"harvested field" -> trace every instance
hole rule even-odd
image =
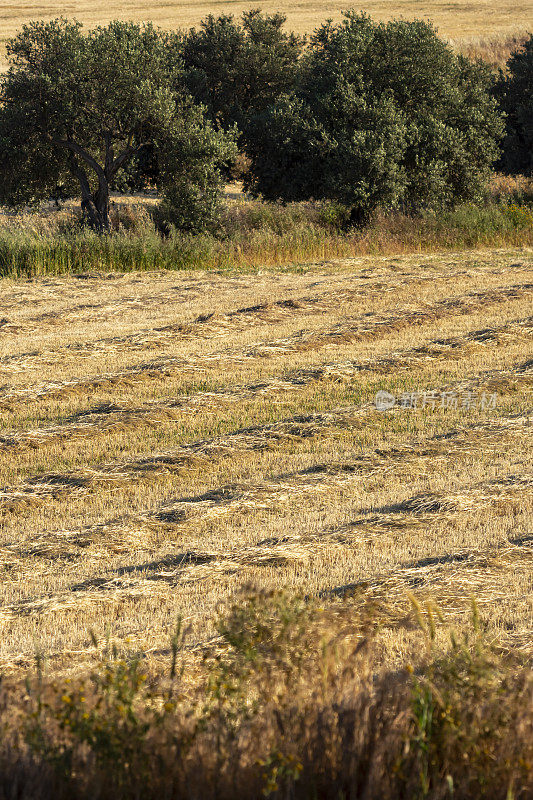
[[[116,18],[131,19],[138,21],[149,19],[156,24],[169,29],[183,28],[198,24],[208,13],[213,13],[213,5],[203,2],[184,2],[180,0],[151,0],[148,11],[145,4],[137,0],[119,3],[115,0],[107,3],[79,0],[75,3],[67,3],[38,0],[6,0],[2,8],[3,36],[11,36],[25,23],[32,19],[74,15],[87,25],[95,26]],[[380,0],[373,0],[365,5],[365,10],[374,17],[387,19],[392,16],[415,17],[429,17],[440,27],[443,35],[472,38],[472,45],[479,42],[480,34],[494,46],[498,44],[498,35],[514,33],[518,27],[527,26],[531,18],[531,9],[527,3],[513,4],[506,0],[499,4],[487,4],[477,0],[460,4],[441,3],[436,0],[422,5],[414,0],[404,0],[395,4],[394,9]],[[287,14],[289,28],[301,33],[310,33],[330,15],[337,19],[346,6],[339,2],[326,5],[315,0],[293,6],[274,3],[269,0],[262,6],[265,12],[273,13],[281,10]],[[217,8],[217,12],[239,14],[250,7],[245,3],[222,2]],[[483,28],[479,26],[480,14],[483,14]]]
[[[409,609],[409,592],[440,607],[445,622],[460,626],[475,595],[486,631],[502,650],[532,658],[533,364],[533,253],[522,250],[389,258],[363,258],[300,266],[294,272],[89,275],[2,282],[0,333],[0,591],[0,668],[16,674],[30,664],[36,647],[47,657],[49,671],[73,674],[96,658],[91,636],[144,652],[153,670],[168,653],[168,642],[179,615],[188,623],[187,644],[192,659],[213,639],[215,610],[230,605],[246,585],[296,590],[329,602],[344,596],[356,607],[373,604],[391,662],[401,663],[407,637],[400,623]],[[385,397],[385,407],[375,405],[377,391]]]
[[[444,317],[464,314],[509,300],[530,300],[533,296],[533,284],[526,283],[471,293],[464,296],[445,298],[434,304],[420,304],[421,308],[412,309],[412,304],[388,314],[368,312],[361,317],[349,318],[344,322],[316,330],[299,330],[286,337],[266,340],[253,346],[237,350],[229,348],[219,352],[211,352],[203,358],[184,359],[168,357],[163,360],[143,362],[120,372],[101,374],[89,380],[68,381],[27,387],[0,393],[0,406],[11,408],[15,402],[47,398],[62,397],[68,394],[85,393],[110,386],[118,386],[168,377],[171,373],[192,370],[206,371],[214,362],[240,362],[257,358],[268,358],[289,353],[318,350],[340,344],[380,339],[394,331],[415,326],[431,324]],[[192,326],[179,326],[175,327],[179,338],[192,338],[190,332]],[[339,296],[329,307],[329,313],[335,310],[345,297]],[[282,322],[283,317],[268,316],[264,324]],[[240,316],[241,310],[227,315],[226,319]],[[293,302],[288,306],[292,310],[300,308],[297,303]],[[327,314],[328,307],[323,306],[318,313]],[[215,323],[211,330],[217,332],[218,328]],[[208,320],[200,317],[198,324]],[[209,329],[202,331],[209,336]]]
[[[530,341],[533,333],[533,317],[512,321],[506,325],[469,332],[465,335],[434,340],[426,344],[373,361],[332,363],[289,373],[282,378],[274,378],[255,385],[237,386],[217,391],[203,391],[174,400],[155,400],[138,407],[110,404],[76,414],[61,425],[9,432],[0,436],[0,449],[20,450],[25,447],[37,448],[57,439],[86,438],[104,433],[110,429],[124,429],[137,426],[145,421],[148,425],[176,417],[188,410],[207,409],[225,404],[240,403],[251,399],[264,397],[270,394],[279,395],[316,382],[346,382],[361,372],[388,374],[407,369],[418,363],[434,358],[457,359],[476,348],[494,347],[511,342]],[[529,380],[529,367],[527,363],[516,370],[518,379]],[[199,446],[192,445],[196,454]]]

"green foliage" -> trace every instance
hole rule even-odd
[[[501,74],[495,93],[506,116],[506,127],[503,145],[502,168],[512,174],[521,173],[529,176],[533,176],[533,36],[532,34],[522,47],[512,54],[507,64],[507,72]]]
[[[191,233],[199,233],[216,230],[220,224],[221,202],[224,183],[221,170],[222,165],[234,159],[237,155],[236,134],[234,130],[228,132],[218,131],[205,120],[202,109],[187,101],[182,103],[172,128],[156,141],[161,163],[159,181],[162,191],[162,200],[156,217],[161,222],[174,225],[177,229]]]
[[[347,207],[335,201],[324,201],[321,205],[319,213],[319,218],[322,224],[335,230],[343,230],[348,226],[350,219],[350,209]]]
[[[276,748],[274,748],[266,759],[260,759],[258,763],[263,769],[263,776],[264,784],[262,792],[265,797],[270,797],[276,794],[281,789],[285,790],[284,794],[290,796],[294,782],[298,780],[303,768],[303,766],[296,757],[290,754],[286,755]]]
[[[256,715],[264,702],[275,701],[283,705],[283,685],[279,684],[278,676],[281,669],[286,680],[297,681],[310,654],[304,646],[305,631],[312,617],[312,610],[301,597],[290,597],[282,592],[264,592],[257,595],[246,596],[226,614],[218,619],[217,628],[225,647],[213,657],[208,655],[206,660],[209,676],[204,714],[206,719],[216,719],[218,728],[218,749],[227,732],[233,735],[243,720]]]
[[[263,690],[268,691],[264,682],[274,669],[278,670],[281,664],[285,673],[295,675],[299,673],[304,662],[308,655],[302,647],[306,628],[312,618],[313,608],[311,604],[301,597],[288,595],[283,592],[271,592],[246,597],[243,602],[235,605],[230,612],[219,619],[217,625],[218,632],[228,646],[223,658],[216,662],[224,675],[230,673],[240,681],[246,680],[252,675],[263,674]]]
[[[280,95],[290,90],[294,83],[297,65],[303,43],[296,35],[285,33],[282,29],[286,18],[281,14],[263,15],[258,9],[243,13],[241,23],[237,22],[232,15],[209,16],[202,22],[199,30],[193,29],[184,36],[180,48],[185,70],[185,84],[196,101],[205,105],[211,119],[227,129],[237,124],[241,131],[246,132],[250,118],[276,101]]]
[[[162,761],[169,756],[185,756],[195,737],[196,723],[188,712],[182,714],[178,723],[183,697],[180,692],[184,670],[182,659],[184,638],[188,631],[179,619],[171,644],[172,659],[168,678],[160,680],[156,690],[148,678],[143,655],[127,653],[120,655],[117,648],[106,643],[97,664],[88,677],[50,681],[44,679],[42,659],[37,657],[37,679],[25,681],[30,704],[24,723],[23,737],[30,751],[51,766],[60,786],[67,787],[67,796],[93,796],[87,774],[104,784],[115,799],[138,796],[139,786],[155,785]],[[91,633],[92,643],[99,649],[97,638]],[[157,756],[158,746],[164,751],[158,763]]]
[[[150,149],[160,161],[161,183],[165,189],[188,173],[188,185],[197,187],[198,192],[216,194],[221,184],[216,165],[227,157],[232,146],[204,120],[202,111],[190,102],[181,89],[181,65],[170,36],[148,25],[114,22],[83,35],[80,23],[61,20],[30,23],[8,46],[11,67],[2,81],[2,107],[0,111],[0,202],[11,205],[36,203],[50,196],[58,185],[71,188],[77,181],[81,194],[83,211],[91,227],[101,232],[109,230],[109,188],[133,160]],[[188,220],[195,211],[190,203],[184,215]]]
[[[494,100],[489,95],[490,80],[489,71],[458,56],[437,36],[432,26],[423,22],[394,21],[376,24],[367,15],[348,12],[338,26],[328,22],[317,31],[303,60],[296,90],[254,119],[247,149],[252,161],[248,188],[268,199],[296,200],[330,198],[352,208],[352,222],[364,222],[375,207],[438,208],[478,196],[498,151],[497,144],[502,125]]]
[[[112,770],[115,780],[121,787],[145,773],[148,765],[146,749],[144,744],[151,725],[144,712],[141,718],[136,705],[141,698],[146,706],[150,696],[145,692],[146,675],[142,670],[139,660],[135,658],[130,660],[109,660],[103,663],[100,671],[94,671],[89,682],[83,681],[73,684],[69,681],[62,685],[54,684],[49,696],[36,695],[37,707],[30,718],[26,732],[26,740],[33,751],[43,756],[65,780],[71,776],[76,757],[76,751],[81,747],[87,747],[93,756],[96,769],[104,771]],[[53,724],[54,737],[49,736],[44,724],[45,719]],[[133,764],[137,773],[135,777],[131,775]]]
[[[533,209],[529,206],[520,206],[512,203],[504,208],[503,212],[506,218],[517,230],[530,228],[533,227]]]

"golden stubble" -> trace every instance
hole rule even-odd
[[[375,602],[382,611],[387,650],[397,661],[405,651],[405,632],[396,624],[407,609],[409,591],[439,604],[447,621],[460,622],[474,594],[490,633],[505,647],[529,651],[532,603],[531,524],[533,473],[531,434],[533,256],[525,250],[347,260],[305,266],[299,272],[135,274],[2,281],[0,344],[0,567],[0,664],[13,671],[30,663],[36,647],[48,655],[50,670],[76,670],[94,655],[88,632],[146,651],[155,668],[168,652],[170,634],[179,614],[190,624],[189,644],[193,653],[213,636],[214,615],[248,584]],[[437,401],[415,409],[377,410],[373,401],[378,388],[396,395],[436,391]]]

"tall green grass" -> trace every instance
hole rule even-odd
[[[397,254],[488,247],[533,247],[533,215],[530,206],[492,201],[479,206],[467,205],[437,214],[425,214],[415,217],[395,212],[378,214],[364,230],[345,230],[343,211],[333,204],[290,204],[286,206],[249,201],[232,207],[226,211],[219,234],[193,236],[173,231],[168,238],[162,238],[143,211],[138,224],[125,226],[119,223],[115,231],[102,237],[80,228],[74,219],[69,224],[41,226],[32,224],[28,217],[18,224],[0,224],[0,275],[17,277],[101,271],[161,270],[222,269],[254,270],[265,267],[297,268],[306,262],[331,258]]]

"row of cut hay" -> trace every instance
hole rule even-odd
[[[513,416],[495,421],[478,423],[420,442],[413,442],[386,450],[378,450],[346,461],[325,463],[265,481],[237,486],[224,486],[204,494],[166,503],[144,513],[113,519],[81,529],[39,535],[22,545],[16,544],[1,549],[2,559],[75,557],[80,555],[80,550],[90,547],[116,553],[127,552],[133,545],[152,531],[172,529],[191,523],[222,518],[231,513],[253,511],[263,508],[277,508],[357,483],[373,475],[397,471],[400,466],[421,475],[450,462],[469,459],[482,449],[486,453],[492,450],[497,455],[518,443],[530,443],[533,429],[527,416]],[[352,534],[384,530],[405,525],[407,507],[402,515],[396,510],[389,510],[384,516],[374,515],[349,524],[349,528],[331,531],[330,539],[341,538],[349,530]],[[519,493],[529,489],[529,483],[518,483],[510,485],[509,491],[514,498],[516,484]],[[424,524],[427,516],[410,513],[410,524]],[[472,502],[484,502],[477,487],[472,496]],[[498,486],[490,484],[489,488],[491,501],[499,491]],[[352,411],[344,419],[344,423],[351,419]],[[68,492],[68,476],[64,491]],[[506,497],[500,492],[503,502]]]
[[[533,549],[531,540],[525,541],[520,539],[482,549],[462,550],[440,557],[423,559],[418,562],[400,568],[378,577],[328,589],[323,592],[324,596],[334,596],[354,599],[363,606],[370,603],[376,608],[385,610],[394,628],[408,609],[407,596],[413,593],[421,600],[433,604],[439,609],[443,617],[450,621],[463,614],[474,597],[477,605],[492,609],[502,606],[502,611],[511,603],[523,608],[525,621],[533,610],[533,587],[530,582],[533,571]],[[533,656],[533,643],[526,622],[523,630],[498,630],[498,645],[516,654],[520,650],[528,657]],[[531,587],[525,596],[521,588],[513,592],[512,585],[521,587],[525,585]],[[387,618],[383,613],[376,615],[376,623],[382,625]]]
[[[411,305],[398,309],[394,313],[372,315],[371,319],[366,315],[317,331],[297,332],[287,337],[260,343],[251,347],[237,348],[228,348],[201,356],[186,358],[168,357],[144,363],[116,373],[103,374],[93,378],[50,383],[43,385],[9,390],[0,395],[0,408],[11,409],[16,403],[81,394],[105,388],[131,386],[142,381],[162,379],[173,374],[187,372],[203,372],[210,367],[224,363],[240,364],[254,359],[310,350],[316,351],[328,346],[375,340],[414,325],[430,324],[441,319],[474,312],[491,305],[515,299],[523,299],[533,295],[533,284],[527,283],[442,299],[433,304],[424,304],[423,310],[413,310]]]
[[[168,503],[157,510],[140,517],[139,521],[150,526],[161,525],[165,526],[216,519],[234,512],[242,513],[251,510],[279,508],[297,502],[305,503],[306,497],[337,490],[345,485],[360,482],[362,478],[374,474],[382,475],[389,470],[397,470],[399,461],[409,466],[411,479],[416,474],[423,475],[428,468],[428,461],[432,462],[439,453],[437,448],[433,449],[414,451],[410,448],[398,448],[389,456],[380,454],[373,463],[364,458],[348,462],[319,465],[289,475],[250,485],[240,486],[236,485],[224,486],[198,496]],[[460,446],[448,448],[445,444],[439,454],[448,462],[451,451],[457,459],[460,455]],[[531,443],[531,427],[528,423],[522,427],[522,441]],[[420,504],[425,499],[428,503],[438,504],[438,498],[420,498]],[[472,503],[484,501],[474,492]],[[507,427],[501,437],[503,442],[507,442],[508,432]],[[469,456],[473,445],[469,441],[466,451]],[[524,488],[519,481],[518,486]]]
[[[371,579],[341,586],[325,587],[320,594],[325,597],[349,597],[363,608],[372,604],[374,624],[385,625],[395,628],[406,612],[406,599],[409,593],[415,591],[419,597],[436,601],[443,614],[451,618],[464,611],[471,596],[481,605],[508,603],[513,594],[506,576],[512,576],[514,584],[530,583],[533,565],[533,549],[531,540],[527,538],[479,549],[462,550],[404,565]],[[331,543],[311,538],[275,543],[268,541],[253,546],[226,551],[197,551],[185,552],[142,569],[142,576],[130,574],[92,579],[74,585],[59,593],[0,607],[0,621],[6,623],[21,617],[78,612],[97,606],[108,608],[132,601],[166,599],[175,587],[242,573],[247,569],[282,567],[308,559],[321,546],[330,547]],[[514,646],[520,646],[531,654],[531,642],[521,633],[521,641],[513,641]],[[533,592],[521,600],[533,606]],[[478,487],[487,496],[487,485]]]
[[[281,378],[275,377],[256,384],[242,385],[216,391],[203,391],[174,400],[158,400],[147,402],[140,406],[109,404],[79,413],[63,424],[5,432],[0,437],[0,451],[22,451],[26,449],[38,449],[58,441],[90,438],[110,432],[124,431],[143,425],[149,426],[168,420],[178,419],[185,413],[202,409],[217,413],[227,406],[297,391],[318,382],[337,383],[350,380],[359,373],[397,374],[401,371],[434,359],[460,358],[471,352],[489,345],[493,348],[530,340],[533,329],[533,317],[523,320],[515,320],[501,326],[471,332],[447,339],[435,339],[423,345],[364,362],[349,361],[324,364],[318,367],[295,370]],[[509,377],[503,372],[501,379],[489,372],[485,376],[488,382],[486,388],[496,388],[503,392],[508,388],[505,382]],[[523,379],[529,369],[527,362],[516,370],[522,386],[528,384]],[[195,444],[185,447],[185,451],[192,449],[196,455],[197,448]],[[286,421],[289,425],[300,422],[301,418]],[[277,423],[267,427],[275,432]],[[260,430],[265,426],[255,426],[251,431]],[[21,487],[20,491],[25,492],[27,487]],[[218,447],[216,439],[212,448]],[[194,465],[192,456],[188,463]]]
[[[145,293],[130,285],[131,275],[80,275],[74,276],[80,285],[89,283],[89,287],[78,290],[68,285],[62,285],[60,280],[54,282],[54,296],[45,290],[50,286],[48,280],[44,285],[37,283],[41,288],[41,293],[26,291],[17,284],[18,288],[10,302],[5,299],[11,294],[7,290],[0,301],[0,308],[8,314],[26,307],[34,308],[52,301],[56,303],[62,289],[72,301],[72,294],[79,302],[59,308],[17,318],[3,316],[0,320],[0,335],[41,332],[49,327],[53,329],[70,326],[81,321],[88,323],[102,323],[110,321],[120,321],[120,317],[132,312],[171,306],[175,307],[192,302],[219,288],[230,288],[234,283],[224,279],[203,279],[195,274],[193,285],[181,284],[177,276],[173,281],[174,285],[155,292]],[[122,277],[127,277],[128,283],[124,290],[132,288],[137,293],[129,296],[119,296],[112,299],[105,297],[100,300],[94,297],[94,284],[91,278],[107,284],[112,280],[115,285]],[[156,277],[161,273],[155,273]]]
[[[255,426],[207,440],[203,440],[168,451],[148,455],[124,462],[115,462],[95,468],[88,467],[75,472],[38,475],[13,487],[5,487],[0,493],[0,511],[7,513],[20,511],[51,499],[84,494],[98,487],[103,490],[127,484],[140,479],[155,479],[161,475],[209,467],[224,460],[246,452],[257,452],[329,436],[337,429],[357,426],[378,412],[373,403],[366,403],[361,406],[335,409],[330,412],[296,416],[276,423]],[[154,412],[154,403],[147,408],[127,411],[116,420],[117,412],[113,411],[112,418],[105,414],[93,421],[35,430],[4,438],[3,449],[22,449],[26,446],[36,447],[61,438],[84,438],[88,435],[135,426],[143,422],[172,418],[175,410],[158,403],[158,411]],[[531,365],[527,362],[508,372],[486,372],[471,381],[461,382],[442,391],[455,393],[459,405],[462,393],[472,403],[475,391],[480,394],[481,388],[502,394],[531,385]],[[307,381],[327,378],[337,380],[340,373],[329,365],[329,371],[323,367],[315,371],[306,371]],[[242,401],[259,390],[256,386],[230,395],[235,402]],[[402,360],[388,357],[377,362],[397,371]],[[415,352],[426,347],[406,352],[405,365],[412,365]],[[462,340],[466,345],[477,338],[468,333]],[[281,384],[271,382],[271,387],[279,392]],[[508,344],[509,338],[507,334],[497,341]],[[521,326],[513,322],[513,328],[518,328],[518,336],[522,335]],[[344,364],[341,374],[346,378],[349,372]],[[455,337],[453,347],[459,348],[459,337]],[[295,385],[302,385],[299,372]],[[354,365],[353,372],[357,371],[362,365]]]
[[[215,337],[260,325],[281,323],[291,316],[303,316],[326,313],[336,309],[340,303],[349,303],[381,297],[385,294],[395,292],[402,286],[428,282],[430,275],[395,278],[386,283],[381,281],[374,284],[363,283],[354,288],[355,281],[352,277],[347,288],[342,285],[314,294],[265,302],[224,312],[215,311],[205,312],[188,322],[180,322],[157,327],[126,335],[103,337],[87,343],[66,345],[58,353],[86,357],[103,353],[143,349],[160,346],[175,339],[191,339]],[[15,333],[41,331],[46,323],[54,327],[70,324],[78,319],[77,315],[85,304],[81,304],[72,309],[48,312],[22,320],[18,323],[5,319],[0,322],[0,333]],[[115,305],[105,307],[108,317],[114,313]],[[4,364],[14,360],[15,356],[9,356],[0,362]],[[433,276],[432,280],[444,279],[443,275]],[[157,308],[164,301],[163,297],[158,298]]]
[[[462,490],[450,492],[430,492],[416,495],[401,502],[361,516],[341,526],[326,530],[328,537],[340,541],[368,541],[374,539],[376,535],[404,531],[409,528],[428,526],[436,521],[448,520],[492,508],[496,514],[498,509],[506,511],[520,511],[530,505],[533,498],[533,476],[526,474],[511,474],[503,478],[491,480]],[[458,455],[454,447],[450,454]]]
[[[341,303],[352,303],[395,294],[400,288],[442,281],[450,282],[455,277],[464,277],[465,269],[459,269],[443,274],[438,272],[408,273],[369,283],[368,279],[351,276],[332,280],[333,287],[315,294],[276,300],[223,312],[206,312],[189,322],[168,324],[121,336],[107,336],[86,342],[69,344],[52,349],[19,354],[15,353],[0,358],[0,370],[6,374],[13,372],[19,373],[42,364],[53,364],[61,362],[68,357],[86,359],[106,354],[158,348],[177,340],[217,337],[260,325],[279,323],[293,316],[305,316],[328,313],[337,309]],[[92,321],[102,321],[118,314],[125,300],[113,304],[89,303],[79,304],[74,307],[27,317],[17,323],[5,318],[0,321],[0,333],[41,332],[46,323],[55,327],[78,322],[80,310],[105,307],[105,317],[98,317]],[[166,304],[175,305],[176,299],[167,293],[161,293],[150,298],[128,299],[127,308],[161,307]],[[476,269],[475,275],[496,272],[493,268]],[[184,301],[192,298],[183,296]]]
[[[174,585],[216,578],[217,576],[240,573],[244,567],[283,566],[296,562],[305,562],[322,549],[329,551],[336,546],[351,546],[365,538],[365,542],[372,542],[377,530],[371,519],[368,529],[364,528],[367,521],[363,518],[334,530],[329,529],[315,534],[293,535],[289,533],[281,539],[268,538],[252,546],[224,551],[207,550],[187,551],[165,560],[150,573],[150,579],[168,582]],[[441,518],[449,519],[455,514],[469,513],[474,510],[486,511],[495,507],[505,508],[506,512],[532,505],[533,497],[533,476],[510,476],[503,480],[487,482],[474,487],[467,487],[460,492],[443,493],[438,497],[443,503],[450,503],[450,509],[441,508]],[[401,570],[404,581],[409,587],[409,577],[414,576],[412,584],[431,589],[431,572],[438,573],[441,566],[468,565],[472,554],[470,550],[440,557],[424,559]],[[520,541],[509,546],[509,552],[521,556],[531,564],[533,557],[532,540]],[[439,512],[434,510],[426,515],[423,524],[429,526],[436,521]],[[404,519],[404,528],[419,526],[422,520]],[[501,554],[510,555],[503,548]],[[412,498],[415,503],[421,498]],[[443,517],[442,512],[450,510]]]
[[[377,314],[354,321],[350,320],[340,323],[328,330],[298,333],[273,342],[266,342],[250,349],[254,355],[264,357],[283,353],[316,350],[326,345],[349,344],[361,341],[370,341],[410,327],[434,323],[442,319],[455,316],[471,314],[491,305],[517,299],[524,299],[533,295],[533,283],[524,283],[476,292],[471,292],[455,297],[450,297],[431,303],[421,304],[421,309],[414,309],[410,306],[387,314]]]

